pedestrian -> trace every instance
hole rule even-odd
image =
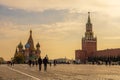
[[[31,67],[32,62],[33,61],[29,60],[29,66]]]
[[[47,71],[47,67],[48,59],[46,56],[43,60],[44,67],[44,71]]]
[[[57,62],[56,60],[55,60],[53,61],[54,65],[55,67]]]
[[[34,67],[35,61],[33,59],[32,63],[33,68]]]
[[[49,62],[51,68],[52,65],[52,64],[53,63]]]
[[[36,68],[38,64],[38,62],[39,61],[35,60]]]
[[[40,56],[38,59],[39,69],[39,71],[41,71],[42,65],[42,60]]]
[[[13,64],[11,60],[11,62],[11,67]]]
[[[12,61],[13,67],[14,65],[14,61]]]

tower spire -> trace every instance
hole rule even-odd
[[[30,36],[27,43],[30,45],[30,49],[33,50],[34,48],[34,44],[32,36],[32,30],[30,30]]]
[[[85,35],[86,39],[93,39],[94,38],[93,35],[92,29],[92,25],[90,17],[90,12],[88,12],[88,20],[86,24],[86,30]]]
[[[32,35],[32,30],[30,28],[30,35]]]
[[[90,12],[88,12],[88,23],[91,23],[90,16]]]

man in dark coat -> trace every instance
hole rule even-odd
[[[29,65],[31,68],[32,61],[30,59],[28,63]]]
[[[39,71],[41,71],[42,61],[41,57],[39,57],[38,60],[39,67]]]
[[[48,70],[47,69],[48,58],[46,56],[43,60],[44,67],[44,71]]]
[[[53,61],[54,65],[55,67],[57,62],[56,60],[55,60]]]

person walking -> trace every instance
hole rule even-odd
[[[34,59],[32,62],[32,66],[34,67],[35,63]]]
[[[28,63],[29,65],[31,68],[32,61],[30,59]]]
[[[38,64],[38,62],[39,61],[35,60],[36,68]]]
[[[42,60],[40,56],[38,59],[39,69],[40,72],[41,70],[42,64]]]
[[[13,65],[11,60],[11,67]]]
[[[52,62],[49,62],[51,68],[52,65]]]
[[[44,67],[44,71],[47,71],[47,67],[48,59],[46,56],[43,60]]]
[[[54,65],[55,67],[57,62],[56,60],[55,60],[53,61]]]

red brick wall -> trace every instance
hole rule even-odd
[[[87,51],[86,57],[93,55],[94,51],[95,53],[97,49],[97,46],[96,41],[94,41],[84,40],[86,41],[82,41],[82,50]]]
[[[95,56],[99,56],[97,57],[102,56],[108,57],[111,56],[115,57],[120,56],[120,49],[108,49],[104,50],[100,50],[95,52],[94,55]]]
[[[75,53],[75,60],[80,60],[81,62],[85,62],[85,53],[86,55],[85,51],[81,50],[76,50]]]

